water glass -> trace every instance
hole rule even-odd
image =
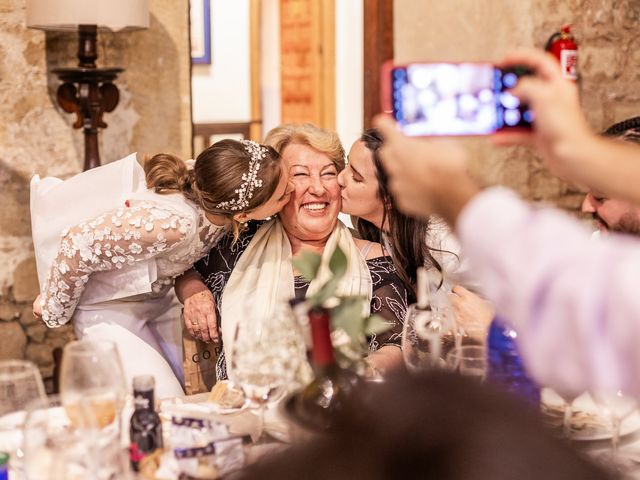
[[[622,422],[636,410],[637,406],[637,401],[634,397],[627,395],[621,390],[607,392],[592,392],[591,395],[594,401],[600,410],[603,416],[611,422],[612,428],[611,451],[611,460],[615,463],[622,464],[626,461],[619,451],[620,431]]]
[[[242,389],[254,408],[258,410],[257,444],[266,439],[263,437],[265,408],[267,403],[282,398],[283,394],[292,388],[304,354],[304,340],[298,327],[289,313],[283,307],[273,317],[265,321],[259,321],[248,314],[238,321],[236,328],[230,361],[229,378]]]
[[[79,402],[71,413],[65,406],[60,396],[55,395],[43,399],[39,399],[29,403],[23,430],[24,472],[28,480],[86,479],[91,480],[103,480],[115,478],[130,479],[127,459],[117,437],[100,435],[96,428],[99,423],[94,410],[89,402]]]
[[[479,346],[463,345],[451,351],[447,357],[447,364],[449,368],[463,375],[472,377],[480,381],[484,381],[487,370],[487,349],[483,346]]]
[[[117,348],[113,342],[92,340],[81,340],[67,344],[64,349],[61,370],[61,396],[66,409],[72,422],[77,425],[85,419],[81,412],[81,405],[88,405],[94,412],[94,416],[99,429],[111,425],[117,425],[120,411],[124,403],[127,390],[124,378],[123,370]]]
[[[36,365],[31,362],[22,360],[8,360],[0,362],[0,415],[4,415],[16,411],[23,410],[25,405],[32,400],[46,397],[45,390],[40,373]]]
[[[402,346],[404,361],[409,371],[415,372],[444,367],[446,355],[460,344],[460,338],[457,332],[452,309],[447,306],[429,306],[423,307],[417,304],[411,304],[407,310],[402,335]]]

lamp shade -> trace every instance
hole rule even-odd
[[[26,0],[26,19],[27,27],[45,30],[77,30],[79,25],[96,25],[100,29],[115,31],[144,29],[149,27],[149,19],[148,0]]]

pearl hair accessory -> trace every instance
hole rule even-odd
[[[267,148],[251,140],[242,140],[241,142],[244,146],[245,150],[251,155],[248,172],[243,174],[241,178],[243,181],[235,191],[238,197],[217,204],[215,208],[224,210],[235,211],[242,210],[249,206],[249,201],[253,196],[253,192],[257,187],[261,187],[263,183],[261,179],[257,178],[257,174],[260,168],[261,160],[265,158],[268,152]]]

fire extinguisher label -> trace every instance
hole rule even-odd
[[[577,79],[577,50],[560,50],[560,61],[563,73],[565,77],[575,80]]]

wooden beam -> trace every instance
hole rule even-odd
[[[261,85],[260,79],[261,73],[261,49],[261,0],[250,0],[250,90],[251,106],[250,119],[251,117],[249,139],[260,142],[262,139],[262,110]]]
[[[380,70],[385,61],[392,60],[394,56],[393,11],[393,0],[364,0],[363,18],[364,22],[364,57],[363,68],[364,72],[363,105],[364,116],[363,121],[364,128],[370,128],[372,118],[381,111],[380,93],[381,89]]]

